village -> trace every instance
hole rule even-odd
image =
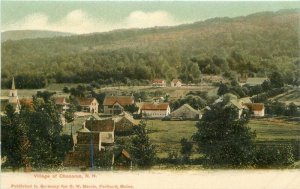
[[[140,98],[135,98],[133,94],[129,95],[119,95],[119,93],[111,94],[107,93],[104,98],[102,103],[99,103],[95,97],[76,97],[71,100],[68,96],[58,95],[54,94],[51,98],[55,104],[60,113],[63,134],[70,135],[72,139],[72,148],[65,156],[63,163],[64,167],[79,169],[93,168],[96,161],[103,161],[102,164],[108,164],[111,169],[126,169],[131,170],[134,166],[134,162],[127,145],[125,144],[133,133],[133,128],[137,126],[142,122],[146,122],[149,126],[150,135],[153,142],[158,141],[159,153],[159,158],[173,158],[178,156],[176,151],[180,150],[180,142],[176,135],[187,138],[191,137],[191,132],[195,131],[195,123],[201,119],[205,112],[210,110],[210,106],[221,102],[225,102],[224,106],[236,109],[237,114],[235,119],[240,119],[242,115],[243,111],[247,110],[251,115],[251,119],[256,120],[265,117],[265,107],[264,103],[253,103],[250,97],[239,98],[235,95],[228,93],[215,97],[211,104],[207,104],[202,108],[193,108],[191,102],[182,104],[174,109],[171,103],[184,97],[177,94],[171,94],[157,93],[162,96],[154,96],[144,101]],[[187,85],[182,83],[180,79],[173,79],[169,84],[163,79],[154,79],[150,85],[141,89],[144,90],[148,88],[157,90],[179,92],[180,95],[186,95],[187,92],[194,91],[208,90],[216,92],[218,88],[212,86],[212,81],[222,83],[222,78],[218,78],[207,76],[206,81],[201,85],[191,84]],[[5,106],[10,103],[18,114],[24,106],[32,106],[33,102],[32,98],[19,98],[14,79],[12,79],[12,85],[8,97],[1,98],[1,114],[5,115]],[[261,84],[269,78],[249,78],[245,80],[241,80],[240,85],[256,86]],[[76,109],[71,120],[67,118],[67,114],[75,103]],[[168,133],[173,134],[171,130],[175,127],[181,128],[182,133],[176,133],[173,137],[167,136]],[[157,135],[155,128],[163,129],[167,134],[161,135]],[[173,142],[173,147],[168,145],[169,140]],[[153,127],[154,124],[160,127]],[[172,141],[175,137],[177,141]],[[184,134],[188,131],[189,134]]]

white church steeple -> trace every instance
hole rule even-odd
[[[17,90],[16,91],[14,79],[13,77],[12,82],[12,86],[9,93],[9,102],[12,103],[16,103],[18,99]]]
[[[18,97],[17,90],[15,86],[15,82],[13,77],[12,81],[12,85],[11,88],[9,92],[9,103],[14,105],[14,106],[16,109],[17,114],[20,110],[21,106],[20,107],[20,102]]]

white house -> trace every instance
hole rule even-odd
[[[139,112],[142,116],[144,118],[163,118],[169,115],[170,113],[170,108],[169,103],[153,103],[145,102],[140,109]]]
[[[171,87],[181,87],[182,86],[182,82],[178,79],[173,79],[171,82]]]
[[[63,113],[68,109],[69,109],[69,103],[66,102],[66,98],[64,97],[56,97],[55,100],[55,105],[59,107]]]
[[[125,106],[134,105],[135,101],[133,96],[106,96],[103,102],[103,105],[104,113],[107,114],[117,115],[122,113],[124,110]]]
[[[98,113],[98,109],[99,105],[98,100],[97,102],[96,98],[79,98],[77,99],[80,107],[81,107],[81,111],[86,112],[94,113]]]
[[[152,86],[159,87],[166,87],[166,81],[162,79],[154,79],[152,82]]]
[[[254,116],[261,117],[263,117],[265,114],[265,108],[263,103],[245,103],[244,106],[248,107],[251,112]]]

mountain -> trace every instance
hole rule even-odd
[[[26,39],[45,38],[49,38],[61,36],[68,36],[73,35],[72,33],[68,33],[52,31],[38,30],[10,30],[12,31],[7,31],[1,32],[1,41],[3,42],[9,40],[17,40]]]
[[[204,21],[172,27],[159,27],[143,29],[131,29],[81,35],[63,36],[52,38],[27,39],[15,41],[8,41],[2,42],[2,79],[4,83],[13,75],[24,82],[26,77],[29,83],[42,78],[50,82],[82,82],[89,83],[93,81],[102,84],[141,82],[155,78],[165,78],[169,80],[173,78],[180,78],[187,81],[197,81],[200,72],[210,74],[227,74],[233,71],[233,75],[247,73],[252,75],[263,76],[274,71],[280,71],[287,80],[291,77],[297,77],[297,64],[299,57],[299,28],[300,12],[296,10],[284,10],[276,12],[264,12],[236,18],[215,18]],[[28,79],[28,75],[35,78]]]

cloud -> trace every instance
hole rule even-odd
[[[115,29],[130,28],[144,28],[158,26],[171,26],[181,24],[177,21],[176,21],[172,15],[165,11],[157,11],[151,12],[135,11],[131,12],[128,16],[118,22],[109,22],[102,19],[98,19],[94,18],[82,10],[78,9],[70,12],[63,18],[57,21],[53,22],[49,21],[49,17],[45,14],[41,13],[35,13],[27,16],[22,19],[10,24],[3,25],[2,27],[5,31],[10,30],[45,30],[67,32],[81,34],[85,33],[100,32],[110,31]]]
[[[164,11],[149,12],[135,11],[131,13],[125,20],[127,27],[143,28],[157,26],[167,26],[179,24],[174,20],[171,15]]]

